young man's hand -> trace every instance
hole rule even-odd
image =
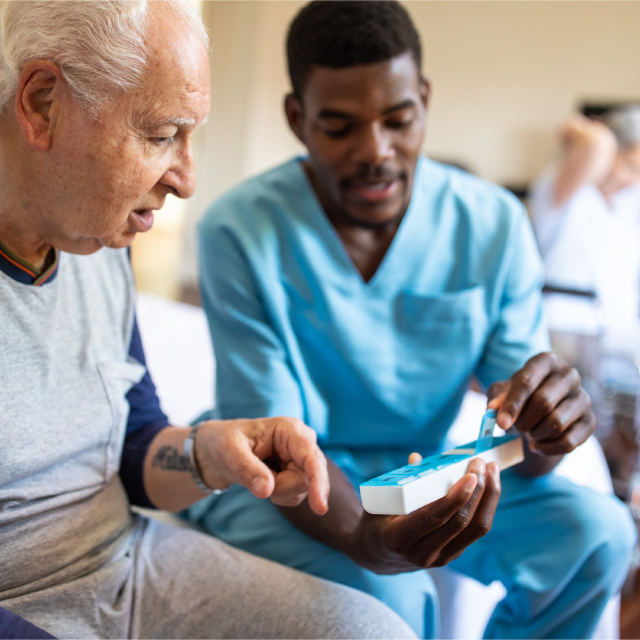
[[[471,462],[468,473],[454,485],[448,495],[407,515],[399,516],[387,516],[373,515],[363,512],[358,525],[350,538],[346,551],[350,557],[360,565],[378,574],[394,574],[432,567],[444,566],[459,556],[470,545],[490,530],[500,495],[499,467],[495,462],[485,466],[484,460],[478,458]]]
[[[548,472],[562,457],[586,441],[595,429],[596,421],[589,396],[581,386],[580,376],[574,368],[562,364],[554,353],[541,353],[531,359],[507,381],[497,382],[488,389],[489,405],[498,409],[497,423],[500,428],[506,430],[512,427],[525,435],[529,452],[539,454],[534,457],[528,456],[518,469],[526,475],[537,475]],[[547,462],[540,457],[548,457]]]

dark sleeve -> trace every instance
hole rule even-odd
[[[146,453],[151,442],[157,433],[170,424],[167,417],[161,409],[155,386],[147,369],[141,381],[131,388],[126,397],[130,407],[125,440],[121,458],[120,475],[131,504],[142,507],[155,508],[144,491],[143,476],[143,466]],[[134,324],[130,347],[128,354],[146,368],[146,361],[140,334],[136,318]]]
[[[55,637],[47,632],[31,623],[1,607],[0,608],[0,638],[7,639],[47,639]]]

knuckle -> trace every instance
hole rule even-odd
[[[553,352],[547,352],[547,357],[553,369],[561,369],[566,367],[561,361],[557,355]]]
[[[544,413],[542,414],[547,415],[551,413],[555,407],[555,405],[552,398],[548,392],[539,392],[535,397],[535,404],[539,412]]]
[[[525,391],[533,391],[536,387],[534,378],[532,374],[526,371],[521,371],[516,374],[515,380],[518,385]]]
[[[589,394],[581,386],[579,395],[579,399],[584,405],[584,414],[595,421],[595,416],[593,412],[592,400]]]
[[[492,518],[483,518],[479,520],[477,530],[479,537],[485,536],[491,529],[492,525]]]
[[[564,424],[557,414],[553,414],[548,418],[547,423],[548,427],[556,437],[559,435],[566,429]]]
[[[460,511],[454,515],[451,521],[455,528],[461,530],[467,527],[469,523],[469,516],[465,511]]]
[[[573,387],[579,387],[581,384],[581,377],[577,369],[570,367],[566,367],[567,370],[566,375],[569,379]]]
[[[424,524],[427,528],[432,530],[437,529],[443,526],[447,523],[448,519],[438,513],[428,513],[424,520]]]
[[[577,445],[569,436],[565,436],[559,440],[559,446],[560,452],[565,453],[569,453],[576,449]]]
[[[568,453],[572,451],[577,447],[578,443],[578,439],[573,434],[568,432],[559,437],[552,443],[549,445],[556,448],[557,453]]]

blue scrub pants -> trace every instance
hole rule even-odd
[[[625,506],[614,497],[602,495],[553,474],[528,480],[508,470],[502,474],[502,493],[491,531],[467,549],[450,567],[485,584],[498,580],[506,587],[507,595],[497,606],[485,631],[485,638],[590,638],[608,600],[619,590],[627,572],[636,536],[635,527]],[[225,494],[200,501],[189,510],[187,517],[213,535],[234,546],[311,574],[362,590],[380,599],[407,621],[421,638],[437,638],[439,633],[438,600],[434,585],[426,570],[391,576],[378,575],[360,567],[339,552],[311,538],[294,527],[269,500],[257,500],[245,489],[235,486]]]

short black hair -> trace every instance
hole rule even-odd
[[[312,66],[327,67],[337,69],[383,62],[408,52],[412,54],[419,73],[421,68],[421,45],[419,36],[407,11],[396,0],[315,0],[303,7],[290,25],[287,40],[287,61],[294,95],[300,100]]]

